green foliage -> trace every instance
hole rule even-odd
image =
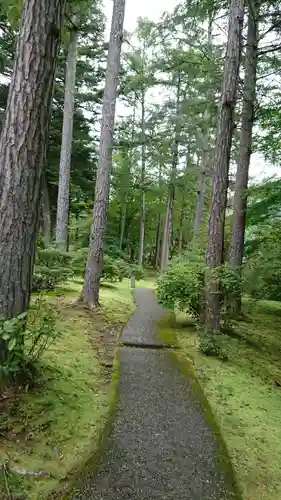
[[[0,320],[0,340],[4,342],[7,347],[7,356],[5,362],[0,365],[0,379],[13,378],[17,378],[23,376],[32,376],[38,366],[38,362],[46,350],[47,350],[58,335],[56,328],[55,319],[51,306],[45,302],[42,298],[38,298],[32,307],[30,308],[29,313],[23,313],[18,316],[8,320]]]
[[[157,286],[157,296],[160,303],[168,309],[178,309],[186,312],[196,318],[198,318],[202,301],[203,289],[203,278],[204,274],[203,269],[203,264],[200,258],[189,256],[190,260],[183,260],[171,265],[165,274],[164,274],[158,279]]]
[[[71,266],[72,255],[62,251],[54,247],[50,247],[45,249],[38,249],[34,271],[32,278],[32,292],[36,293],[43,291],[53,290],[55,286],[66,281],[73,276],[73,272]]]
[[[119,267],[118,266],[117,261],[114,261],[111,256],[105,255],[104,258],[102,274],[102,281],[104,281],[113,283],[118,281],[122,281],[124,269],[123,266]]]
[[[228,356],[225,350],[222,345],[222,334],[214,335],[216,334],[206,333],[201,333],[200,338],[199,347],[201,352],[207,356],[216,357],[224,361],[228,361]]]

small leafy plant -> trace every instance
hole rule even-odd
[[[21,314],[14,318],[7,320],[0,320],[0,341],[5,347],[6,354],[5,358],[0,365],[0,379],[14,378],[15,379],[22,376],[32,376],[36,370],[40,359],[56,338],[58,334],[56,327],[56,323],[54,314],[50,306],[40,296],[36,301],[29,311]]]

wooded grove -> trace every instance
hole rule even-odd
[[[0,394],[12,386],[20,394],[28,380],[40,379],[45,354],[57,339],[58,331],[48,297],[77,283],[71,302],[74,316],[90,310],[93,325],[108,306],[102,291],[129,283],[133,289],[139,281],[151,280],[159,303],[176,318],[184,316],[196,327],[196,351],[221,363],[231,362],[232,343],[245,323],[251,321],[251,305],[281,302],[281,177],[271,175],[270,165],[279,166],[281,161],[281,3],[276,0],[200,0],[184,0],[156,21],[140,17],[133,33],[124,30],[125,0],[113,0],[109,42],[105,34],[106,21],[101,0],[1,0],[0,5],[0,305]],[[281,372],[274,368],[273,383],[280,388]],[[256,500],[268,500],[269,496],[255,496]],[[244,500],[255,498],[243,493]],[[31,322],[34,313],[38,323]]]

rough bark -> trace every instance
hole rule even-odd
[[[146,161],[145,154],[146,156],[145,137],[145,90],[143,86],[141,96],[141,134],[142,138],[141,155],[141,190],[140,213],[140,235],[139,250],[138,263],[141,267],[143,264],[144,245],[145,233],[145,179]],[[143,58],[145,57],[144,50],[143,52]]]
[[[208,123],[210,118],[210,114],[208,109],[206,109],[203,117],[205,129],[203,135],[203,149],[201,159],[199,178],[199,183],[198,187],[196,208],[194,224],[193,235],[193,239],[192,244],[195,245],[198,239],[198,235],[201,224],[203,220],[204,211],[205,193],[205,189],[206,173],[209,168],[210,158],[210,132]],[[213,25],[213,14],[212,10],[209,14],[208,31],[208,55],[211,60],[213,49],[212,29]]]
[[[67,249],[68,231],[69,201],[71,156],[73,137],[73,130],[75,95],[76,70],[77,62],[77,45],[78,31],[72,22],[70,34],[67,60],[66,69],[65,86],[64,107],[63,118],[62,139],[60,155],[59,182],[58,190],[57,207],[56,234],[56,243],[65,250]]]
[[[182,253],[183,245],[183,227],[185,215],[185,207],[182,207],[181,211],[179,229],[179,234],[178,251],[179,255],[183,254]]]
[[[206,131],[203,138],[203,151],[201,159],[199,178],[197,197],[195,216],[194,222],[193,237],[193,244],[196,240],[199,232],[200,226],[203,220],[204,209],[205,195],[205,183],[206,173],[208,169],[209,165],[209,152],[208,148],[209,142],[209,131]],[[208,119],[208,115],[206,112],[205,118]]]
[[[233,203],[233,211],[232,234],[229,255],[229,264],[241,272],[241,268],[243,259],[246,217],[247,199],[247,192],[252,144],[252,137],[254,118],[254,111],[256,96],[256,80],[258,56],[258,30],[259,8],[259,2],[255,0],[250,4],[248,19],[247,46],[245,60],[244,91],[243,96],[242,119],[240,137],[240,144],[239,159],[237,163],[237,167],[234,198]],[[231,305],[233,312],[238,314],[241,310],[241,290],[235,302]]]
[[[86,303],[89,307],[95,307],[99,306],[99,294],[101,274],[102,275],[104,242],[108,216],[109,193],[110,187],[110,175],[112,164],[112,156],[117,88],[119,79],[121,51],[125,8],[125,0],[114,0],[111,29],[108,53],[104,95],[103,100],[99,158],[96,180],[94,207],[89,250],[85,272],[84,284],[81,296],[81,300]]]
[[[125,232],[127,213],[129,182],[127,184],[125,187],[126,191],[125,192],[123,207],[121,209],[121,220],[120,235],[120,239],[119,248],[122,253]],[[131,143],[129,148],[128,157],[128,182],[129,181],[131,173],[133,158],[133,154],[135,131],[135,126],[136,104],[136,96],[135,96],[133,108],[132,130],[131,131]]]
[[[227,46],[218,119],[218,126],[216,139],[212,185],[212,191],[210,212],[208,234],[208,244],[206,254],[206,266],[210,269],[206,271],[205,288],[205,328],[209,331],[219,331],[220,327],[220,303],[219,282],[216,275],[216,269],[222,264],[223,252],[225,217],[227,198],[228,180],[230,156],[234,122],[234,117],[241,53],[243,20],[244,16],[244,0],[231,0],[229,11],[229,21]]]
[[[60,42],[60,37],[64,0],[26,0],[23,7],[18,41],[13,72],[9,90],[6,114],[0,141],[0,316],[7,318],[16,316],[28,309],[30,297],[30,285],[33,266],[41,190],[41,182],[45,157],[56,63]]]
[[[161,264],[161,272],[163,272],[167,267],[169,259],[169,255],[171,242],[172,230],[173,213],[173,209],[175,194],[175,185],[177,172],[178,158],[178,149],[179,143],[180,125],[179,121],[180,109],[180,98],[181,80],[181,76],[179,72],[177,80],[176,112],[175,138],[173,146],[173,155],[171,171],[168,192],[166,214],[164,230],[162,247]]]
[[[42,231],[43,237],[46,242],[49,242],[51,238],[51,213],[49,196],[47,183],[45,178],[43,179],[42,188],[42,198],[41,202],[42,208]]]
[[[187,177],[188,172],[190,164],[191,151],[190,144],[188,144],[188,147],[186,155],[185,172],[185,176],[183,192],[182,197],[182,205],[180,218],[179,229],[178,248],[178,252],[180,256],[181,254],[183,249],[184,237],[184,223],[186,215],[186,182],[188,182]]]
[[[159,263],[161,251],[161,214],[159,214],[157,219],[156,238],[155,256],[155,260],[154,265],[155,269],[158,269],[159,267]]]

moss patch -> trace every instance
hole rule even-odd
[[[280,356],[281,352],[281,333],[280,328],[281,304],[273,302],[260,302],[256,304],[245,303],[246,319],[238,325],[232,336],[227,338],[226,345],[229,361],[225,362],[201,355],[198,350],[198,338],[196,330],[190,323],[184,324],[183,317],[179,315],[177,323],[173,328],[173,334],[177,334],[178,342],[183,352],[192,362],[192,368],[203,389],[227,446],[228,450],[244,500],[281,500],[281,477],[280,472],[281,450],[281,372]]]
[[[56,312],[58,329],[61,333],[57,340],[43,357],[41,375],[35,387],[22,387],[20,391],[6,391],[1,398],[2,410],[0,416],[0,463],[7,463],[6,470],[0,469],[0,498],[24,498],[32,500],[40,500],[60,484],[67,484],[70,472],[89,456],[89,451],[94,451],[105,427],[108,415],[113,399],[113,387],[112,376],[116,341],[122,326],[127,320],[133,309],[129,287],[127,281],[113,288],[103,288],[101,293],[102,309],[96,312],[90,312],[80,307],[73,306],[72,299],[76,297],[81,288],[81,282],[72,282],[62,288],[58,288],[48,299],[53,305]],[[41,476],[37,477],[26,474],[40,472]]]

